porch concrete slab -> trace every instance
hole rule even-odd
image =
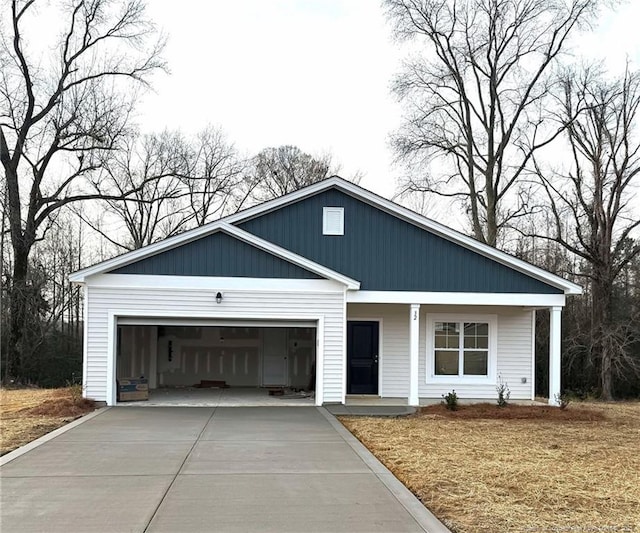
[[[214,408],[194,407],[156,407],[151,416],[149,410],[138,407],[131,407],[126,409],[109,409],[98,417],[85,423],[71,431],[60,436],[57,440],[78,442],[82,441],[93,442],[152,441],[162,442],[175,441],[194,441],[204,428],[214,412]]]
[[[21,478],[6,477],[3,471],[2,482],[2,494],[0,498],[0,524],[3,532],[81,532],[90,533],[143,531],[153,515],[159,502],[169,487],[174,476],[128,476],[124,478],[119,476],[67,477],[62,476]]]
[[[342,404],[325,404],[323,407],[334,416],[339,416],[348,415],[349,413],[346,405]]]
[[[261,441],[246,442],[242,441],[199,441],[193,449],[182,470],[183,474],[221,474],[300,473],[365,473],[370,471],[345,442],[307,442]]]
[[[348,405],[337,404],[333,405],[325,405],[324,407],[332,414],[336,416],[386,416],[390,417],[395,416],[405,416],[415,413],[416,408],[408,406],[397,405],[395,406],[373,405]]]
[[[56,439],[14,460],[2,467],[2,478],[9,477],[89,476],[123,476],[176,474],[193,445],[193,441],[155,442],[109,442],[105,443],[64,441]]]
[[[202,532],[215,531],[236,532],[353,532],[413,532],[424,531],[407,511],[400,508],[392,494],[370,472],[359,474],[336,474],[216,475],[180,476],[172,486],[149,527],[148,532],[170,532],[179,531]]]

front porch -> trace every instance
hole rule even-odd
[[[461,401],[478,401],[493,402],[497,396],[496,385],[501,382],[507,384],[514,402],[532,402],[535,398],[535,314],[538,306],[516,305],[516,301],[527,302],[524,294],[522,298],[500,299],[493,305],[485,305],[480,297],[469,298],[475,305],[450,304],[351,302],[347,303],[347,360],[345,405],[416,406],[438,403],[444,394],[455,390]],[[562,307],[553,305],[550,309],[550,323],[549,404],[556,405],[560,389],[560,321]]]

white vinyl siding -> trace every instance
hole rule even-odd
[[[144,287],[125,287],[92,285],[90,279],[87,320],[86,386],[86,396],[99,401],[107,401],[109,315],[127,316],[127,310],[137,316],[162,317],[267,319],[269,315],[275,318],[295,320],[300,318],[321,317],[324,325],[323,331],[317,332],[324,342],[323,365],[323,402],[343,402],[343,373],[344,293],[336,283],[317,280],[309,281],[310,287],[317,286],[318,290],[286,290],[286,280],[272,280],[282,290],[226,290],[211,277],[211,289]],[[218,290],[224,290],[224,302],[216,304],[215,295]],[[325,290],[330,283],[336,286],[337,290]],[[115,275],[105,275],[113,285]],[[146,280],[147,276],[138,276],[142,285]]]
[[[520,310],[508,315],[499,315],[498,354],[498,363],[497,372],[508,385],[511,392],[511,399],[532,399],[533,374],[534,370],[532,366],[533,355],[532,335],[534,334],[532,326],[532,311]],[[494,398],[498,394],[494,390]],[[524,377],[527,383],[522,383]]]
[[[497,314],[497,350],[496,377],[501,376],[511,389],[511,399],[530,399],[532,382],[532,328],[531,311],[518,308],[447,306],[421,305],[420,310],[419,383],[419,397],[425,399],[440,399],[442,395],[454,389],[461,399],[484,399],[493,402],[497,397],[494,381],[484,384],[466,384],[446,385],[426,382],[426,314]],[[379,393],[383,397],[407,397],[409,388],[409,305],[397,304],[348,304],[348,317],[366,318],[373,317],[382,319],[382,346],[380,364],[382,376]],[[527,383],[522,383],[522,378],[526,378]]]

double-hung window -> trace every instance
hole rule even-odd
[[[492,315],[464,316],[447,315],[429,315],[427,322],[427,376],[437,380],[450,380],[454,379],[469,380],[481,380],[489,378],[495,373],[496,341],[496,317]]]

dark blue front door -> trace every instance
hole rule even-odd
[[[347,394],[378,394],[378,366],[379,344],[379,323],[370,321],[348,321],[347,326]]]

